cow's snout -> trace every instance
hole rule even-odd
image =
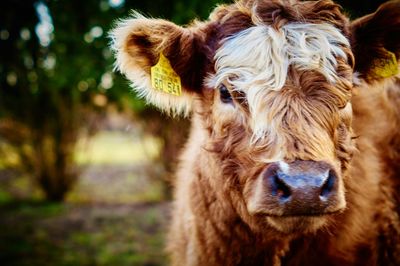
[[[344,208],[343,191],[339,191],[339,184],[340,180],[335,171],[330,165],[324,162],[306,161],[297,160],[291,163],[272,163],[262,172],[266,194],[267,205],[271,207],[278,214],[284,216],[313,215],[317,215],[330,213],[338,211]]]

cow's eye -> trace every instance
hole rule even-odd
[[[220,85],[219,88],[220,96],[220,100],[224,103],[232,103],[232,97],[230,93],[226,87],[225,85]]]

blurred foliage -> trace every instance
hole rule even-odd
[[[375,11],[380,5],[389,0],[370,0],[366,1],[358,0],[336,0],[333,2],[339,3],[350,17],[350,18],[354,19],[363,15],[375,12]]]

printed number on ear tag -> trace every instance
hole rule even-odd
[[[168,59],[161,53],[158,63],[151,68],[151,77],[152,87],[157,90],[177,96],[180,96],[182,91],[180,78],[173,69]]]

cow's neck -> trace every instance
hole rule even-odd
[[[192,209],[195,218],[194,222],[198,244],[197,246],[200,250],[200,254],[204,254],[200,260],[200,265],[230,265],[239,265],[244,261],[247,263],[252,262],[252,265],[259,265],[268,259],[270,266],[275,254],[274,249],[278,247],[277,243],[263,239],[258,235],[255,235],[236,213],[232,206],[229,206],[229,201],[221,199],[217,192],[211,186],[207,178],[199,174],[197,179],[193,183],[193,188]],[[210,257],[218,261],[209,261]],[[246,259],[242,256],[246,253]],[[202,259],[208,260],[202,263]]]

